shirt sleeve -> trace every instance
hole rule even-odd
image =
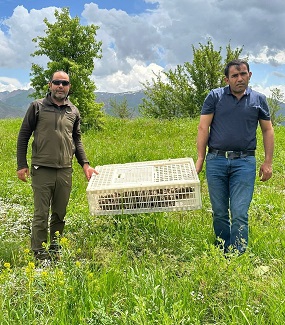
[[[260,104],[259,119],[265,120],[269,120],[271,119],[269,106],[267,101],[265,95],[260,95]]]
[[[80,119],[80,115],[78,111],[77,114],[76,120],[74,124],[73,133],[73,138],[75,145],[76,150],[75,151],[75,156],[79,164],[82,166],[86,163],[90,164],[89,163],[88,159],[87,159],[83,144],[81,140],[81,136]]]
[[[35,102],[31,103],[26,113],[24,118],[18,135],[17,144],[17,170],[18,170],[29,167],[27,161],[27,150],[29,141],[32,134],[35,129],[36,125],[37,113],[37,104],[38,103]]]
[[[201,111],[201,115],[206,115],[214,113],[215,109],[215,97],[213,91],[210,91],[207,96],[203,104]]]

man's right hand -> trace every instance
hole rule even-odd
[[[30,176],[29,169],[30,168],[25,168],[18,170],[17,173],[19,179],[25,182],[27,182],[27,178]]]

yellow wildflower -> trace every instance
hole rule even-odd
[[[41,275],[43,278],[47,278],[48,276],[48,272],[47,271],[43,271],[42,270]]]
[[[63,278],[64,276],[64,272],[62,270],[58,270],[57,274],[58,276],[58,278]]]
[[[66,237],[62,237],[60,240],[60,245],[63,247],[68,247],[69,243],[68,239]]]
[[[27,268],[28,269],[32,270],[35,269],[35,263],[31,262],[29,262]]]
[[[88,276],[89,279],[92,279],[94,277],[94,273],[92,272],[88,272],[87,276]]]
[[[11,268],[11,266],[9,262],[5,262],[4,264],[4,268],[9,269]]]
[[[34,274],[35,266],[36,265],[32,262],[29,262],[26,268],[26,271],[27,275],[31,276],[32,275]]]

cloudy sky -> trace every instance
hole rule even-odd
[[[254,0],[240,1],[218,0],[97,0],[91,2],[84,0],[69,1],[21,0],[0,0],[0,91],[28,88],[31,63],[36,61],[30,55],[36,49],[32,39],[37,36],[44,36],[45,25],[42,20],[46,17],[51,23],[55,21],[54,12],[55,8],[69,7],[72,18],[78,16],[82,25],[94,24],[100,27],[97,34],[97,40],[102,42],[103,58],[95,61],[95,67],[93,75],[98,91],[117,92],[140,90],[142,87],[141,83],[151,79],[154,73],[172,68],[187,61],[192,62],[192,45],[197,48],[200,44],[205,44],[210,37],[216,49],[225,48],[230,42],[232,49],[244,46],[243,55],[249,56],[252,73],[251,87],[270,96],[270,89],[279,87],[285,94],[285,0]]]

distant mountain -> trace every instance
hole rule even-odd
[[[33,92],[33,88],[28,90],[17,90],[10,92],[6,91],[4,92],[0,92],[0,119],[9,118],[23,117],[29,105],[33,100],[34,99],[28,96]]]
[[[140,103],[141,104],[144,97],[144,93],[141,89],[141,91],[133,92],[114,93],[100,92],[95,92],[96,96],[96,102],[101,102],[105,103],[103,109],[106,114],[111,115],[112,115],[112,109],[110,105],[110,100],[115,100],[118,104],[125,100],[127,101],[128,107],[133,113],[134,117],[139,115],[138,107]]]
[[[11,106],[5,103],[0,100],[0,119],[7,118],[15,118],[24,116],[25,110],[23,110],[23,109]]]
[[[33,100],[33,98],[28,96],[35,90],[30,89],[28,90],[16,90],[11,92],[5,91],[0,93],[0,119],[20,117],[23,117],[29,105]],[[141,102],[144,95],[143,91],[138,91],[136,92],[110,93],[104,92],[95,92],[96,98],[96,102],[100,103],[104,103],[103,111],[107,114],[112,115],[110,103],[110,99],[115,100],[118,104],[125,99],[127,100],[128,106],[134,113],[133,116],[139,116],[138,107]]]
[[[23,117],[29,105],[33,100],[33,98],[28,96],[35,90],[30,89],[28,90],[16,90],[11,92],[5,91],[0,93],[0,119],[10,118]],[[129,108],[133,113],[134,118],[139,115],[138,107],[142,102],[143,97],[144,99],[144,94],[143,90],[135,92],[112,93],[104,92],[95,92],[96,98],[96,102],[104,104],[103,109],[104,112],[109,115],[112,115],[112,110],[110,104],[110,99],[115,100],[118,104],[126,99]],[[281,110],[277,113],[285,116],[285,103],[280,103]],[[285,125],[284,121],[281,125]]]

